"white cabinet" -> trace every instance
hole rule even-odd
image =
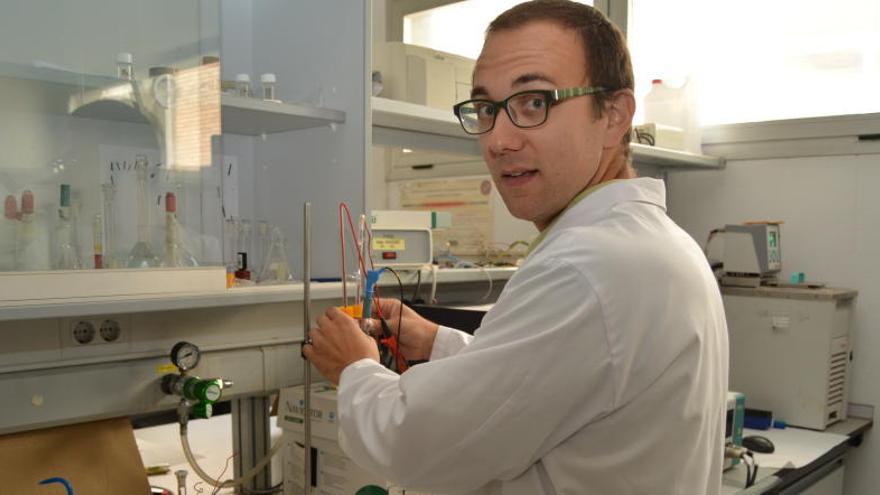
[[[847,417],[847,384],[850,362],[850,330],[856,291],[844,289],[732,288],[722,289],[730,343],[730,376],[729,389],[745,394],[747,407],[773,411],[774,417],[796,426],[820,430]]]

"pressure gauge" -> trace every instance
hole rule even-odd
[[[173,364],[182,371],[190,371],[198,365],[200,358],[200,351],[197,346],[188,342],[178,342],[172,349],[170,357]]]

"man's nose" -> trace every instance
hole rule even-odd
[[[515,151],[521,148],[523,143],[522,136],[522,129],[514,125],[506,109],[499,109],[493,129],[484,135],[490,151],[493,154],[502,154],[509,151]]]

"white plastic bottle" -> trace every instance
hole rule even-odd
[[[675,148],[681,148],[692,153],[701,153],[701,135],[696,90],[692,80],[688,79],[682,86],[675,88],[666,84],[660,79],[653,79],[652,84],[652,89],[645,98],[645,123],[651,123],[670,128],[671,133],[681,132],[680,136],[672,141],[679,143]]]
[[[644,101],[645,107],[645,123],[652,123],[675,128],[684,131],[686,126],[685,115],[685,105],[684,96],[681,90],[672,88],[664,84],[661,79],[653,79],[651,91],[647,94]]]

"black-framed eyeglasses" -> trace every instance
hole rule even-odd
[[[606,91],[604,87],[574,87],[565,89],[545,90],[529,90],[516,93],[501,101],[494,101],[486,99],[472,99],[454,105],[453,110],[466,133],[476,135],[488,132],[493,129],[500,109],[505,109],[512,123],[520,128],[531,128],[539,126],[547,120],[550,107],[557,103],[574,97],[590,95]]]

